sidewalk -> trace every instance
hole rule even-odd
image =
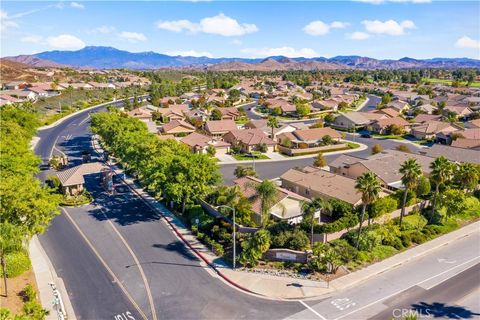
[[[45,319],[50,320],[61,319],[58,314],[57,310],[54,309],[53,303],[55,299],[52,287],[51,288],[50,283],[54,283],[59,292],[62,300],[66,315],[70,319],[76,319],[68,294],[62,279],[57,276],[56,272],[47,255],[43,249],[39,241],[37,236],[34,236],[29,243],[29,253],[39,292],[39,297],[43,308],[48,310],[49,314]]]

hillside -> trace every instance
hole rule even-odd
[[[62,64],[51,61],[44,59],[38,58],[37,56],[33,55],[20,55],[15,57],[10,57],[4,58],[11,61],[18,62],[32,67],[41,68],[61,68],[66,67],[68,66]]]

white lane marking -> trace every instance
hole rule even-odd
[[[304,302],[300,300],[299,301],[299,302],[313,313],[318,317],[323,320],[328,320],[312,308],[309,306]]]
[[[362,310],[375,304],[385,300],[389,298],[407,290],[411,288],[433,279],[437,277],[447,273],[457,268],[472,262],[473,261],[477,260],[480,256],[471,259],[451,268],[444,271],[436,275],[430,277],[410,286],[406,288],[381,298],[380,299],[370,303],[350,312],[340,316],[334,319],[334,320],[338,320],[343,318],[347,316]],[[452,275],[452,277],[460,273],[465,270],[462,270]],[[447,280],[449,279],[445,279],[439,283],[435,285],[435,286]],[[429,287],[427,290],[430,289]]]
[[[454,264],[458,261],[454,260],[451,260],[443,258],[437,258],[437,261],[440,263],[450,264]]]
[[[149,320],[146,316],[135,301],[128,292],[122,283],[108,265],[98,252],[90,241],[77,224],[73,219],[65,208],[60,209],[65,213],[67,217],[85,241],[90,248],[112,277],[115,283],[117,284],[128,299],[137,310],[141,316],[145,320]]]
[[[333,305],[338,309],[342,311],[343,311],[351,307],[356,305],[356,303],[352,301],[348,298],[337,298],[339,299],[332,300],[331,303]]]
[[[49,155],[49,159],[51,159],[52,158],[53,150],[57,148],[55,147],[58,140],[60,136],[57,136],[57,137],[54,141],[52,148]]]
[[[110,225],[114,231],[118,236],[129,252],[133,258],[139,269],[142,279],[143,280],[149,301],[153,320],[157,320],[157,317],[151,292],[149,284],[146,277],[143,269],[139,261],[134,252],[129,245],[125,239],[105,213],[103,209],[100,209],[103,215],[107,220]],[[113,200],[112,203],[113,205]]]
[[[88,121],[90,117],[90,112],[87,117],[78,124],[78,126],[80,126],[87,122]]]

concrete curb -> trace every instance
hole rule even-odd
[[[59,319],[57,313],[52,304],[55,299],[52,289],[49,284],[54,283],[61,296],[68,319],[76,319],[74,311],[65,286],[63,280],[59,278],[51,262],[43,248],[37,236],[35,234],[32,238],[29,244],[29,253],[39,292],[39,297],[43,308],[49,310],[49,315],[45,318],[48,320],[52,320]]]
[[[337,290],[347,288],[363,282],[376,275],[396,267],[412,260],[420,257],[445,245],[467,236],[473,233],[480,231],[480,221],[477,221],[459,229],[434,239],[410,249],[406,250],[391,257],[360,270],[331,281],[329,286]]]
[[[255,160],[255,163],[281,162],[284,161],[292,161],[302,159],[315,158],[318,154],[317,152],[316,154],[304,155],[302,156],[286,157],[283,159],[271,159],[259,160]],[[357,142],[352,142],[361,146],[355,149],[335,151],[323,153],[324,156],[357,152],[366,150],[368,147],[367,145]],[[252,162],[252,160],[246,160],[240,161],[236,160],[232,161],[218,162],[219,165],[236,164],[248,164]]]

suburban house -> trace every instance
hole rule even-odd
[[[392,190],[403,188],[401,180],[402,175],[399,171],[402,164],[409,158],[415,158],[422,168],[423,173],[427,176],[430,172],[430,164],[434,159],[430,157],[418,154],[414,154],[395,150],[386,150],[382,152],[371,156],[365,159],[353,156],[342,155],[329,164],[330,170],[331,172],[354,179],[355,179],[364,173],[370,171],[375,173],[384,188]]]
[[[203,122],[207,120],[209,117],[209,115],[207,111],[199,109],[194,109],[186,111],[183,112],[186,118],[192,119],[199,120]]]
[[[416,107],[416,109],[425,114],[432,114],[437,108],[434,106],[430,104],[423,104],[421,105]]]
[[[142,107],[140,107],[127,112],[127,115],[130,117],[136,118],[144,122],[151,122],[152,120],[152,112],[146,108]]]
[[[282,187],[310,199],[318,198],[331,199],[338,199],[355,206],[361,203],[361,195],[355,188],[356,181],[350,178],[317,168],[308,166],[302,169],[292,168],[280,176],[281,183]]]
[[[449,105],[444,108],[444,112],[451,112],[455,114],[458,118],[464,119],[469,117],[473,112],[469,106],[467,105]]]
[[[281,110],[282,114],[292,114],[296,112],[296,106],[292,103],[284,99],[279,98],[277,99],[268,99],[266,100],[267,104],[267,108],[272,112],[274,109],[278,108]]]
[[[9,104],[18,103],[22,102],[22,100],[16,98],[5,94],[0,94],[0,106],[3,105]]]
[[[157,112],[161,113],[162,118],[162,122],[168,122],[172,120],[184,120],[185,118],[185,113],[189,111],[189,106],[185,104],[182,104],[178,105],[170,106],[167,108],[157,108]]]
[[[451,145],[452,147],[468,149],[480,150],[480,139],[471,139],[457,138],[456,140],[452,141]]]
[[[463,128],[455,124],[445,122],[437,121],[429,121],[422,124],[412,126],[411,133],[415,138],[420,139],[426,139],[428,140],[435,139],[437,135],[441,133],[447,135],[451,133],[462,129]]]
[[[62,171],[57,172],[56,175],[60,182],[60,186],[63,194],[69,196],[76,196],[80,194],[84,189],[84,175],[99,173],[101,170],[106,168],[106,166],[100,162],[93,162],[89,163],[85,163]]]
[[[3,88],[6,90],[18,90],[23,89],[27,87],[28,83],[24,81],[14,81],[10,82],[3,84]]]
[[[321,110],[319,111],[326,110],[331,110],[336,112],[338,108],[339,101],[336,100],[332,98],[327,98],[329,99],[315,101],[311,103],[311,107],[314,109]]]
[[[430,121],[441,121],[442,117],[442,115],[424,114],[420,114],[413,118],[413,123],[418,124],[423,124]]]
[[[386,107],[388,108],[381,108],[383,109],[373,111],[374,113],[383,114],[391,118],[395,118],[399,116],[400,113],[396,110],[392,108]]]
[[[237,130],[238,128],[236,124],[233,120],[211,120],[205,122],[204,127],[205,130],[209,135],[214,136],[220,137],[233,130]]]
[[[374,122],[370,125],[371,131],[375,132],[379,134],[387,134],[391,126],[396,126],[400,127],[404,129],[404,132],[408,132],[410,124],[404,119],[400,117],[395,117],[393,118],[381,119],[373,121]]]
[[[220,140],[216,140],[209,136],[204,135],[196,132],[192,132],[187,136],[181,139],[180,141],[188,146],[192,152],[197,153],[207,153],[208,146],[213,146],[216,151],[215,155],[222,154],[227,154],[229,151],[231,146],[230,143]]]
[[[195,127],[183,120],[173,120],[169,122],[160,127],[160,132],[163,134],[171,134],[175,136],[182,135],[194,132],[195,131]]]
[[[258,150],[261,145],[266,144],[268,152],[274,152],[275,150],[276,142],[269,138],[262,130],[258,129],[235,129],[237,130],[232,130],[223,136],[223,140],[229,143],[233,146],[237,146],[240,147],[242,152],[247,153]]]
[[[65,88],[71,87],[76,90],[84,89],[86,90],[95,88],[93,86],[87,83],[60,83],[59,85]]]
[[[292,148],[305,148],[301,146],[304,146],[307,148],[317,147],[323,143],[322,139],[326,136],[330,136],[334,141],[339,141],[343,136],[337,131],[328,127],[323,128],[318,128],[308,129],[296,130],[292,132],[283,133],[278,136],[278,140],[284,145],[286,141],[290,141]]]
[[[303,201],[308,201],[308,199],[290,191],[280,187],[277,187],[277,198],[274,204],[269,211],[272,218],[276,220],[283,220],[293,224],[301,223],[303,215],[301,209]],[[234,183],[240,187],[240,191],[251,201],[252,207],[254,214],[253,220],[259,225],[261,224],[262,211],[261,210],[261,200],[256,195],[255,185],[259,184],[263,181],[254,177],[247,176],[235,180]]]
[[[432,147],[419,150],[420,154],[435,158],[441,156],[445,156],[448,160],[459,163],[475,163],[480,164],[480,151],[472,149],[468,149],[460,148],[439,144],[434,144]]]
[[[256,120],[251,120],[245,124],[245,128],[250,129],[260,129],[271,138],[272,128],[268,126],[268,119],[260,119]],[[301,123],[291,123],[289,124],[283,124],[277,128],[273,128],[273,135],[274,135],[273,139],[275,139],[279,134],[288,132],[292,132],[296,130],[308,128],[308,125]]]
[[[115,89],[115,85],[112,83],[108,83],[92,82],[88,82],[93,88],[98,89]]]
[[[334,119],[332,126],[341,129],[357,129],[364,128],[376,120],[389,118],[387,115],[370,112],[346,112],[348,113],[341,114]]]
[[[19,89],[17,90],[8,90],[2,91],[2,94],[14,97],[23,101],[34,101],[36,100],[38,96],[35,92],[26,90]]]
[[[394,100],[387,104],[387,107],[393,109],[398,112],[401,113],[399,112],[407,111],[410,107],[408,103],[404,101],[400,100]]]
[[[239,110],[235,107],[224,107],[222,108],[216,108],[221,112],[222,116],[221,120],[236,120],[241,116]]]

